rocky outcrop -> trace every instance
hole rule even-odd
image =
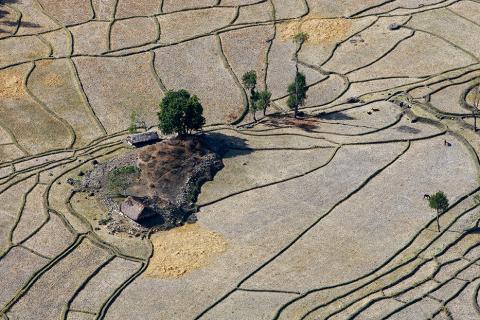
[[[143,206],[142,210],[148,211],[148,214],[133,215],[139,219],[132,219],[144,227],[160,229],[168,229],[189,222],[196,221],[195,213],[195,202],[200,191],[202,184],[213,179],[214,175],[223,167],[221,157],[217,151],[210,147],[199,137],[173,138],[135,150],[128,154],[101,164],[96,164],[92,170],[86,173],[76,185],[78,191],[93,193],[102,198],[104,203],[110,203],[113,211],[129,207],[125,205],[125,198],[134,199],[139,206]],[[132,214],[124,213],[125,216],[132,218]]]

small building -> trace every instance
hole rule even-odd
[[[152,131],[148,131],[148,132],[139,133],[130,135],[127,137],[126,142],[130,145],[135,147],[139,147],[159,142],[161,140],[157,133],[157,132]]]
[[[129,196],[128,198],[124,200],[120,206],[120,210],[124,215],[137,222],[153,215],[154,214],[153,210],[152,210],[143,204],[142,201],[133,197]]]

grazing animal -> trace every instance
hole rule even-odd
[[[424,201],[425,199],[428,200],[430,199],[430,195],[428,194],[424,194],[423,199],[424,197]]]
[[[451,144],[446,140],[444,140],[444,145],[447,146],[451,146]]]

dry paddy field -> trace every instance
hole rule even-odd
[[[231,319],[397,319],[480,320],[480,136],[473,130],[472,107],[480,73],[480,0],[0,0],[0,319]],[[197,223],[142,238],[109,234],[100,222],[105,216],[104,210],[91,196],[73,192],[66,180],[92,167],[92,160],[103,161],[129,151],[122,140],[126,137],[130,111],[136,110],[150,129],[156,127],[158,103],[167,90],[186,88],[202,100],[207,123],[204,131],[227,144],[223,170],[201,188]],[[269,88],[274,101],[266,116],[252,127],[246,90],[241,83],[242,73],[256,69],[260,88]],[[305,73],[309,87],[304,119],[294,121],[286,106],[286,86],[294,78],[296,52],[300,71]],[[436,230],[435,214],[423,196],[443,189],[451,205],[440,217],[441,231]],[[291,41],[297,32],[306,32],[310,38],[299,47]]]

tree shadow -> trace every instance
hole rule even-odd
[[[355,118],[350,116],[346,114],[342,111],[336,111],[338,112],[328,113],[321,113],[316,116],[318,118],[324,120],[355,120]]]
[[[10,31],[1,27],[16,27],[21,28],[19,27],[37,28],[41,26],[33,22],[21,21],[19,23],[16,13],[5,5],[12,4],[18,2],[18,0],[0,0],[0,34],[4,34],[9,35]],[[14,17],[9,17],[12,16]]]
[[[206,146],[218,154],[223,158],[231,158],[252,153],[255,149],[250,148],[246,142],[246,139],[234,136],[226,135],[222,133],[216,132],[207,132],[202,135],[202,139]]]

